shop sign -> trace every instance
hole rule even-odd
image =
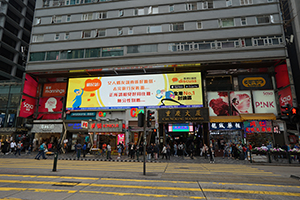
[[[125,134],[118,134],[117,141],[117,146],[120,142],[121,143],[125,144]]]
[[[157,109],[158,111],[158,123],[177,123],[196,122],[209,122],[208,109],[209,108],[174,108],[172,109]]]
[[[62,133],[63,127],[63,125],[61,124],[33,124],[33,127],[31,131],[33,133]]]
[[[88,128],[88,122],[86,121],[81,121],[81,128],[89,129]]]
[[[0,133],[12,133],[16,131],[16,128],[0,128]]]
[[[72,112],[70,115],[73,117],[93,117],[97,114],[94,112]]]
[[[255,113],[272,113],[276,115],[277,115],[277,108],[275,100],[275,94],[273,90],[262,90],[258,91],[253,91],[253,99],[254,103]]]
[[[242,129],[242,122],[219,122],[221,123],[217,122],[219,123],[210,123],[210,130],[235,130]]]
[[[261,89],[271,89],[271,82],[268,74],[261,74],[259,75],[248,75],[238,76],[239,84],[239,86],[240,90],[244,90]]]
[[[135,108],[131,108],[130,112],[130,116],[133,117],[137,118],[139,113],[144,113],[144,109]]]
[[[272,133],[272,123],[271,121],[263,120],[257,121],[259,120],[253,120],[251,121],[245,121],[244,124],[244,129],[245,133],[251,134],[254,133]]]
[[[98,114],[99,117],[106,117],[107,113],[106,115],[106,112],[102,112],[101,110]]]
[[[167,107],[190,107],[194,106],[201,107],[203,104],[202,99],[202,91],[201,72],[195,72],[193,73],[154,74],[148,75],[125,76],[99,77],[77,78],[73,78],[69,79],[66,108],[68,110],[79,110],[102,109],[128,109],[134,107],[138,107],[151,106],[152,108]]]
[[[66,126],[67,130],[83,130],[83,129],[81,125],[81,123],[67,123]]]
[[[67,83],[46,83],[45,85],[44,83],[43,92],[43,97],[60,96],[65,96]]]
[[[89,123],[89,132],[122,132],[122,121],[103,121],[99,122],[97,121],[93,121]]]

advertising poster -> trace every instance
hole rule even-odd
[[[276,66],[275,69],[275,76],[277,87],[278,88],[284,87],[290,84],[288,73],[287,66],[288,65],[284,64],[282,65]]]
[[[293,106],[293,102],[291,88],[289,87],[286,88],[278,92],[280,106],[285,106],[287,104],[291,104],[289,105]],[[285,110],[281,108],[281,112]]]
[[[60,96],[64,96],[66,92],[67,83],[46,83],[45,85],[44,83],[43,92],[43,97],[47,97]]]
[[[273,90],[261,90],[259,91],[253,91],[253,97],[255,113],[272,113],[276,115],[277,115],[277,108],[275,100],[275,94]]]
[[[119,143],[123,144],[121,143],[125,144],[125,134],[118,134],[117,137],[117,146]]]
[[[36,97],[37,90],[38,86],[38,82],[33,78],[30,75],[26,74],[25,76],[25,80],[24,84],[23,93],[33,97]]]
[[[35,111],[36,99],[23,95],[22,97],[22,101],[21,103],[19,117],[27,118],[29,117],[33,117],[34,111]]]
[[[231,92],[230,93],[230,103],[232,111],[232,115],[237,115],[242,114],[253,113],[251,99],[251,95],[250,91],[233,91]]]
[[[50,114],[46,113],[39,113],[37,119],[40,120],[53,120],[62,119],[62,113],[48,113]]]
[[[66,107],[67,110],[83,110],[108,108],[112,108],[112,109],[149,106],[156,108],[164,106],[167,107],[203,107],[202,96],[201,73],[178,73],[176,74],[159,74],[151,75],[129,76],[100,77],[78,78],[73,78],[69,79]]]
[[[40,98],[39,103],[38,113],[39,112],[60,112],[62,111],[63,103],[63,97],[46,97],[44,98]]]
[[[207,95],[208,97],[209,113],[210,116],[229,116],[229,109],[228,96],[228,92],[208,92]]]

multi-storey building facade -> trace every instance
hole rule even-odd
[[[94,77],[119,76],[120,80],[127,79],[119,75],[127,75],[138,76],[150,74],[201,72],[201,96],[196,97],[204,100],[200,106],[209,107],[210,123],[214,126],[209,128],[207,122],[191,121],[187,126],[193,126],[194,133],[189,134],[185,133],[175,134],[162,127],[172,126],[172,123],[164,124],[158,121],[159,131],[155,141],[179,141],[192,135],[197,135],[206,142],[210,139],[214,142],[245,142],[244,131],[248,136],[247,141],[257,142],[258,145],[276,140],[286,142],[283,137],[274,135],[273,128],[273,121],[280,112],[278,98],[279,87],[276,80],[276,66],[284,65],[286,57],[285,41],[280,12],[279,0],[211,0],[189,1],[174,0],[158,1],[117,1],[37,0],[36,9],[30,47],[30,53],[26,70],[28,74],[37,78],[42,85],[61,82],[67,82],[67,78]],[[115,115],[122,119],[128,132],[125,133],[126,142],[139,142],[140,140],[136,123],[131,122],[130,118],[135,116],[136,110],[126,111],[115,110],[107,106],[111,116]],[[69,91],[64,100],[61,119],[63,123],[68,123],[67,119],[78,121],[85,119],[86,115],[97,115],[86,111],[89,107],[80,109],[70,106]],[[70,140],[86,134],[91,131],[80,130],[80,134],[71,128],[62,128]],[[241,103],[247,95],[247,109],[235,111],[238,97]],[[259,131],[251,130],[256,123],[265,125],[266,121],[271,120],[272,125]],[[212,105],[215,99],[221,99],[225,108],[221,111]],[[102,112],[96,109],[90,109],[91,112],[99,112],[97,119],[105,116],[105,105]],[[270,95],[273,102],[262,102],[262,95]],[[180,92],[173,91],[174,98],[180,99]],[[76,113],[83,118],[75,119],[71,117],[72,113]],[[262,140],[254,141],[255,134],[259,135]],[[225,132],[221,130],[225,122],[228,125]],[[269,107],[274,110],[263,110],[263,107]],[[248,127],[244,122],[250,123],[252,119],[252,125]],[[71,80],[67,88],[73,88]],[[35,121],[39,123],[52,123],[45,121]],[[38,127],[34,132],[43,132]],[[80,88],[73,93],[80,94]],[[237,123],[234,129],[232,123]],[[86,112],[78,114],[80,110]],[[101,143],[106,140],[100,138]],[[42,98],[41,92],[38,98]],[[265,116],[260,115],[267,112]],[[74,127],[75,123],[69,126]],[[68,111],[64,112],[65,107]],[[95,139],[96,143],[100,141]]]
[[[17,133],[22,134],[21,128],[17,128],[17,126],[22,124],[22,120],[17,120],[17,112],[20,102],[23,74],[24,74],[30,38],[35,5],[35,0],[9,0],[5,1],[0,1],[0,100],[0,140],[9,139],[12,133]]]

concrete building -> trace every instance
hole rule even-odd
[[[58,82],[67,82],[68,78],[117,76],[124,75],[135,75],[173,73],[201,72],[201,81],[204,89],[199,98],[203,99],[203,104],[198,106],[210,107],[213,96],[220,92],[225,92],[226,99],[224,103],[227,106],[223,114],[210,108],[210,123],[225,123],[242,122],[252,120],[275,120],[280,112],[278,90],[275,66],[285,64],[286,54],[285,40],[280,11],[279,0],[204,0],[192,1],[170,0],[160,1],[156,0],[150,1],[143,0],[121,1],[64,0],[37,0],[27,68],[27,73],[39,79],[40,85]],[[233,116],[235,111],[231,97],[244,90],[248,90],[249,109],[237,113],[244,114],[253,113],[252,117]],[[200,136],[205,142],[214,138],[214,133],[218,132],[216,141],[222,139],[227,141],[245,142],[243,134],[244,130],[235,131],[229,130],[234,135],[228,138],[222,131],[214,131],[211,135],[207,135],[209,129],[207,123],[203,129],[205,133]],[[272,91],[273,98],[271,106],[274,111],[258,110],[258,95],[263,89]],[[265,140],[257,141],[257,145],[269,141],[280,140],[282,144],[287,140],[275,135],[269,126],[267,136]],[[159,123],[160,129],[156,139],[162,137],[164,142],[168,134],[164,132],[163,124]],[[271,114],[265,118],[258,117],[259,113],[266,113]],[[194,126],[200,134],[200,125],[192,122]],[[183,136],[176,136],[169,133],[173,141]],[[262,73],[264,86],[258,83]],[[133,142],[136,137],[129,134],[129,141]],[[68,110],[66,115],[80,110]],[[244,79],[248,85],[243,88],[242,83]],[[249,135],[249,142],[255,138]],[[255,90],[259,90],[255,97]],[[280,125],[282,133],[284,128]],[[251,78],[246,81],[245,77]],[[130,122],[125,123],[130,126]]]

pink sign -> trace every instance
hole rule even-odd
[[[36,103],[36,99],[23,95],[22,97],[22,101],[21,103],[19,117],[25,117],[23,118],[33,117],[34,112]]]
[[[280,106],[285,106],[283,105],[290,104],[291,106],[293,105],[293,101],[292,96],[291,89],[292,88],[289,87],[285,88],[285,89],[278,92],[279,99],[280,103]],[[280,110],[283,111],[283,109]]]
[[[37,118],[39,120],[53,120],[62,119],[62,113],[58,113],[44,114],[40,113]]]
[[[38,83],[35,79],[30,76],[31,75],[26,74],[25,79],[24,85],[23,92],[24,93],[30,96],[35,97],[36,97],[37,90],[38,84]]]
[[[63,103],[63,98],[61,97],[47,97],[43,98],[40,98],[39,103],[38,113],[39,112],[60,112],[62,111]]]
[[[117,146],[119,143],[123,143],[124,145],[125,138],[125,134],[118,134],[117,137]]]

